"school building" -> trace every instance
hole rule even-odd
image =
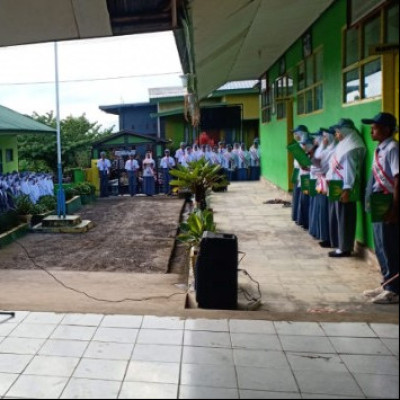
[[[192,90],[201,98],[207,96],[207,92],[224,79],[243,79],[259,77],[260,81],[260,132],[262,159],[262,177],[286,191],[292,190],[291,178],[294,160],[285,147],[293,140],[292,129],[299,124],[307,125],[311,133],[332,125],[342,118],[351,118],[359,129],[367,147],[367,155],[362,177],[364,186],[370,176],[373,153],[376,146],[370,135],[370,126],[361,125],[361,119],[371,117],[382,111],[393,113],[399,119],[399,0],[362,0],[302,1],[290,2],[286,8],[285,1],[228,2],[223,0],[211,15],[206,14],[207,2],[195,1],[187,8],[186,33],[177,40],[182,62],[192,79]],[[370,216],[364,212],[363,201],[358,203],[357,242],[373,249],[372,230]]]

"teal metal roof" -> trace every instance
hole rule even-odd
[[[18,113],[10,109],[0,105],[0,134],[5,133],[9,134],[12,133],[16,134],[37,133],[56,133],[55,129],[39,122],[27,116]]]

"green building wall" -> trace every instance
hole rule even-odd
[[[346,1],[340,1],[334,3],[319,19],[311,28],[314,51],[322,46],[323,54],[323,89],[324,101],[323,110],[311,114],[299,116],[297,114],[297,103],[296,88],[297,82],[296,69],[297,65],[302,59],[302,46],[300,37],[288,50],[285,55],[287,71],[293,70],[295,94],[293,100],[293,125],[305,124],[311,132],[315,132],[321,127],[328,127],[334,124],[341,118],[351,118],[359,129],[367,147],[367,154],[364,171],[364,185],[370,175],[373,154],[376,144],[371,140],[370,127],[361,125],[361,119],[373,116],[382,110],[382,99],[368,100],[350,105],[343,104],[342,99],[342,33],[346,23]],[[286,149],[287,141],[287,119],[277,121],[275,116],[272,116],[272,121],[266,124],[260,123],[260,130],[262,158],[262,175],[269,181],[286,191],[291,190],[289,186],[291,169]],[[373,243],[372,228],[369,215],[363,212],[363,204],[359,201],[358,208],[358,214],[356,240],[373,249]],[[278,65],[274,65],[267,73],[271,83],[278,77]]]
[[[2,164],[3,169],[3,173],[6,173],[18,170],[18,153],[17,136],[13,135],[2,135],[0,138],[0,148]],[[6,150],[13,150],[13,160],[7,163],[6,156]]]

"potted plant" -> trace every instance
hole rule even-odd
[[[199,209],[189,215],[187,221],[180,224],[180,233],[178,236],[178,240],[186,244],[189,251],[190,256],[190,265],[193,271],[195,268],[197,255],[201,239],[205,231],[216,232],[216,225],[215,225],[212,212],[208,210],[203,211]]]
[[[88,204],[92,202],[92,190],[90,186],[87,183],[83,182],[75,186],[75,191],[76,189],[77,194],[81,196],[81,201],[83,205],[84,205]]]
[[[197,207],[201,210],[206,210],[207,206],[206,201],[206,197],[207,191],[213,188],[226,187],[229,183],[224,176],[221,175],[221,167],[218,165],[211,165],[202,158],[200,161],[190,162],[188,167],[184,167],[180,165],[175,169],[170,171],[170,174],[177,179],[172,180],[170,184],[181,189],[190,191],[194,196]]]

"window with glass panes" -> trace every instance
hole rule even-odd
[[[343,103],[350,103],[372,98],[378,98],[382,96],[382,73],[381,56],[377,55],[370,55],[370,48],[383,43],[395,44],[399,44],[399,6],[398,2],[394,2],[378,11],[370,18],[361,22],[356,26],[344,31],[343,74]]]
[[[275,80],[275,97],[276,115],[277,119],[282,119],[286,118],[286,102],[289,97],[293,96],[293,76],[291,72],[288,73],[280,77]]]
[[[261,78],[261,83],[260,87],[261,93],[261,113],[262,123],[267,123],[271,121],[271,117],[273,112],[273,98],[272,87],[269,82],[267,74]]]
[[[323,53],[322,48],[317,50],[298,65],[297,70],[297,113],[298,115],[311,113],[323,109]]]

